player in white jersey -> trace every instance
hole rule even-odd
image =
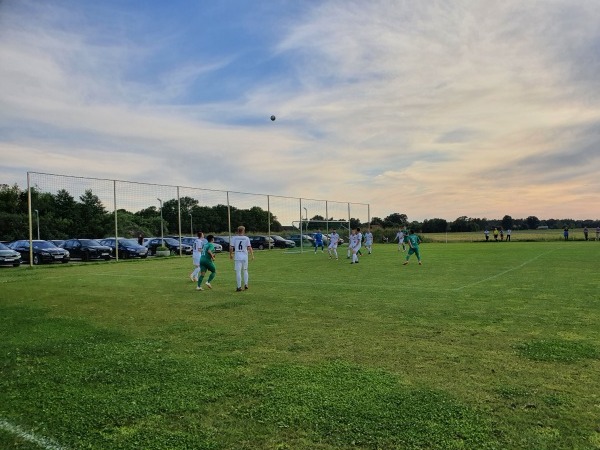
[[[359,241],[358,239],[359,237],[356,229],[352,229],[351,234],[349,240],[349,250],[348,250],[351,255],[352,260],[351,263],[352,264],[359,261],[358,260],[357,252],[360,247],[359,246]]]
[[[237,288],[236,291],[238,292],[242,291],[242,273],[243,271],[244,283],[244,289],[248,290],[248,281],[249,277],[248,272],[248,254],[249,252],[254,260],[253,250],[251,246],[251,243],[248,237],[244,235],[245,231],[245,226],[239,226],[237,230],[237,235],[233,236],[231,239],[229,251],[230,251],[230,259],[234,260],[236,275]]]
[[[403,253],[406,249],[405,244],[405,234],[404,230],[400,229],[396,235],[395,239],[393,241],[398,240],[398,252],[402,248]]]
[[[193,264],[195,268],[191,274],[190,273],[190,278],[193,282],[197,281],[200,270],[200,260],[202,252],[203,247],[206,242],[203,232],[199,231],[197,234],[197,238],[194,240],[193,247],[193,255],[192,253]]]
[[[337,248],[338,246],[339,240],[339,236],[335,229],[330,235],[330,241],[328,246],[328,250],[329,258],[331,259],[334,254],[336,261],[338,258]]]
[[[372,252],[373,239],[373,235],[370,230],[371,229],[368,229],[364,236],[365,238],[365,247],[367,248],[368,252],[368,254],[371,254]]]

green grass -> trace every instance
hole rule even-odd
[[[358,265],[350,265],[345,258],[333,262],[321,254],[286,254],[280,251],[258,252],[250,267],[250,290],[236,294],[232,263],[222,254],[217,259],[218,274],[211,291],[196,292],[188,277],[192,258],[81,264],[0,269],[0,449],[40,449],[45,445],[29,441],[6,424],[68,449],[508,449],[600,449],[600,279],[598,275],[599,242],[543,242],[422,244],[424,264],[404,266],[396,245],[380,245]]]

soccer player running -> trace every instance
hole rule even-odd
[[[207,242],[203,245],[200,261],[200,276],[198,279],[196,290],[203,290],[202,285],[203,280],[205,275],[207,271],[211,272],[208,279],[205,284],[210,290],[212,287],[211,283],[216,275],[216,268],[214,264],[215,256],[215,248],[213,243],[214,239],[214,235],[208,235],[206,239]]]
[[[323,234],[322,233],[320,229],[315,233],[314,237],[315,241],[315,248],[314,252],[316,255],[318,247],[320,247],[322,252],[324,252]]]
[[[328,246],[328,250],[329,258],[331,259],[333,255],[335,255],[335,259],[338,260],[338,256],[337,249],[339,241],[339,236],[335,229],[333,231],[330,236],[330,241]]]
[[[403,253],[406,249],[405,244],[405,234],[403,229],[400,229],[397,233],[394,240],[398,240],[398,252],[402,248]]]
[[[249,277],[248,270],[248,253],[252,254],[252,258],[254,261],[254,256],[250,241],[248,237],[244,235],[245,233],[245,227],[240,225],[237,229],[237,235],[232,236],[229,249],[230,253],[230,259],[233,259],[235,266],[237,287],[236,292],[242,291],[242,274],[243,272],[244,284],[244,289],[247,290]]]
[[[365,234],[364,236],[365,238],[365,247],[367,248],[368,252],[368,254],[372,254],[373,236],[373,235],[370,229],[368,229]]]
[[[358,251],[360,250],[361,244],[362,235],[359,233],[358,229],[352,229],[349,245],[349,250],[351,253],[352,260],[350,264],[354,264],[359,262],[358,259]]]
[[[193,244],[193,255],[192,253],[193,264],[195,268],[190,275],[191,281],[196,282],[198,279],[198,275],[200,271],[200,261],[203,247],[206,243],[206,239],[204,239],[204,235],[202,231],[199,231],[195,240]]]
[[[412,229],[407,237],[407,241],[410,247],[406,256],[406,259],[403,265],[409,264],[409,259],[413,253],[416,255],[418,260],[418,265],[422,265],[421,257],[420,252],[419,245],[421,242],[421,240],[417,234],[416,235]]]

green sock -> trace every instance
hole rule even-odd
[[[209,283],[215,278],[216,274],[216,272],[211,272],[210,276],[209,274],[208,283]]]

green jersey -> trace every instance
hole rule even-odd
[[[209,250],[214,256],[215,252],[215,248],[213,244],[214,243],[208,242],[203,246],[201,255],[201,259],[212,261],[211,254],[210,256]]]
[[[419,247],[420,238],[416,234],[412,234],[408,236],[408,240],[409,244],[412,248],[414,248],[418,249]]]

